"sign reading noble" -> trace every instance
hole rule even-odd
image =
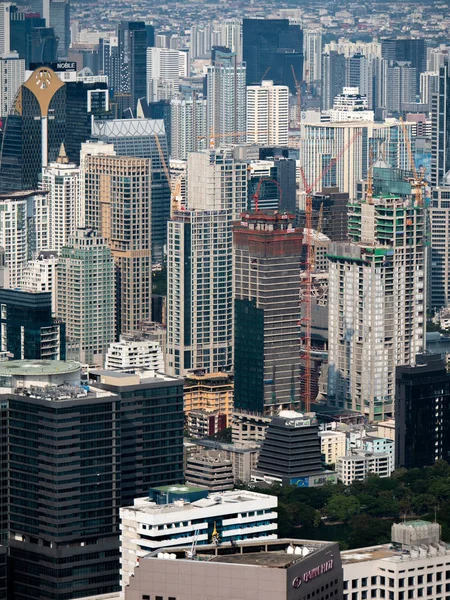
[[[312,569],[303,574],[303,576],[299,576],[294,579],[292,584],[294,588],[299,588],[303,582],[305,583],[333,569],[334,565],[334,560],[333,558]]]

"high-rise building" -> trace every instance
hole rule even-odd
[[[206,148],[208,142],[207,119],[207,101],[202,96],[192,95],[187,98],[178,96],[172,99],[170,104],[171,112],[171,123],[170,127],[171,137],[171,158],[177,160],[186,160],[189,152],[194,152]]]
[[[108,84],[113,96],[116,92],[120,92],[120,62],[118,42],[118,37],[113,38],[99,38],[99,68],[102,73],[108,77]]]
[[[202,370],[209,373],[230,370],[232,363],[232,330],[233,326],[232,283],[232,221],[239,218],[246,205],[247,189],[246,163],[235,161],[229,151],[212,150],[190,154],[188,158],[188,210],[175,211],[173,218],[168,225],[168,259],[167,371],[171,373],[183,375],[192,370]]]
[[[0,301],[1,307],[0,318],[1,340],[1,351],[9,353],[14,360],[26,359],[64,360],[66,356],[66,344],[65,323],[52,317],[52,295],[48,292],[31,292],[23,290],[0,289]]]
[[[374,106],[373,83],[373,60],[361,54],[355,54],[355,55],[346,59],[346,67],[345,86],[348,87],[358,88],[360,93],[368,98],[368,105],[371,110]]]
[[[273,81],[263,81],[260,86],[247,86],[247,143],[257,143],[262,145],[279,146],[288,146],[289,121],[289,88],[286,86],[281,86],[273,85]]]
[[[148,35],[145,22],[126,22],[122,21],[118,27],[118,43],[120,67],[120,93],[130,94],[130,107],[135,112],[138,99],[146,96],[146,76],[147,48],[148,44],[147,39]]]
[[[121,335],[119,342],[113,342],[108,348],[105,360],[105,369],[125,372],[140,369],[150,371],[164,372],[164,359],[161,347],[156,340],[146,339],[141,335]]]
[[[43,2],[50,1],[50,22],[46,22],[48,26],[53,28],[58,40],[58,58],[67,58],[68,56],[70,43],[70,0],[45,0]]]
[[[57,284],[56,315],[66,324],[67,340],[67,357],[85,364],[102,367],[108,346],[115,340],[115,288],[114,263],[111,251],[104,239],[91,229],[79,228],[69,236],[66,244],[62,247],[57,266]]]
[[[1,75],[0,98],[0,117],[7,117],[15,100],[17,92],[25,79],[25,61],[19,57],[18,53],[11,53],[7,55],[0,55],[0,71]]]
[[[33,258],[34,253],[42,249],[48,249],[48,213],[47,192],[29,191],[31,192],[17,192],[9,194],[0,194],[0,248],[4,248],[5,261],[9,271],[9,285],[12,289],[19,287],[24,269],[28,261]]]
[[[4,464],[7,482],[2,499],[8,506],[8,540],[11,563],[10,594],[17,600],[39,599],[51,594],[58,600],[111,593],[119,591],[119,507],[131,504],[134,498],[144,496],[150,487],[180,483],[182,479],[183,445],[182,381],[167,377],[148,377],[128,374],[125,381],[122,373],[94,370],[89,373],[89,387],[82,387],[80,364],[73,361],[14,361],[3,363],[0,373],[2,384],[1,409],[6,427],[5,439],[9,454]],[[37,450],[33,465],[29,459],[30,448]],[[67,470],[75,481],[67,481]],[[43,447],[45,438],[45,454],[37,451]],[[56,430],[60,432],[56,437],[49,434]]]
[[[238,62],[242,62],[242,20],[237,18],[229,18],[231,19],[226,19],[222,25],[222,38],[221,45],[230,49],[237,57]]]
[[[322,103],[321,108],[324,110],[332,109],[335,97],[342,92],[346,79],[346,60],[345,55],[331,50],[329,53],[324,53],[322,57],[322,76],[321,91]]]
[[[328,401],[330,405],[362,412],[371,420],[380,420],[393,415],[395,392],[395,369],[397,365],[414,364],[415,358],[424,348],[426,303],[425,288],[424,210],[409,198],[382,195],[360,202],[351,202],[348,219],[348,227],[351,244],[332,243],[330,248],[328,301],[329,311],[329,340]]]
[[[167,166],[169,164],[168,145],[163,120],[140,119],[121,119],[101,121],[94,121],[92,128],[92,139],[114,145],[114,149],[117,155],[125,157],[134,157],[150,159],[151,163],[151,178],[150,183],[151,193],[149,197],[151,220],[151,229],[148,233],[151,237],[152,259],[154,263],[164,263],[164,249],[167,238],[167,222],[170,216],[170,187],[165,174],[161,152]]]
[[[0,56],[4,56],[9,54],[11,50],[11,42],[10,19],[10,15],[12,3],[10,2],[2,2],[0,6]]]
[[[50,292],[52,295],[52,314],[56,314],[56,268],[58,257],[56,253],[51,251],[40,251],[36,257],[29,261],[22,271],[21,280],[19,286],[23,291],[30,291],[35,293],[42,292]],[[2,287],[9,287],[9,285],[5,285]]]
[[[207,68],[206,78],[207,98],[207,125],[208,135],[214,138],[215,147],[233,144],[239,144],[245,142],[246,120],[246,67],[244,63],[238,65],[236,57],[233,53],[216,52],[215,58]],[[243,132],[243,135],[235,135]]]
[[[450,126],[450,79],[449,64],[445,63],[439,70],[438,87],[437,93],[432,95],[432,107],[431,111],[432,127],[432,133],[431,180],[431,184],[434,188],[442,184],[443,178],[450,169],[450,144],[447,133]]]
[[[80,170],[75,163],[70,163],[65,151],[64,145],[62,145],[57,160],[43,168],[40,184],[41,189],[48,191],[48,244],[46,249],[58,252],[67,244],[69,236],[73,235],[77,226],[77,214],[80,201]]]
[[[161,99],[158,94],[158,87],[159,83],[169,81],[173,82],[172,89],[177,94],[179,87],[179,51],[165,48],[153,48],[151,47],[147,49],[147,100],[149,102],[159,101]]]
[[[84,182],[86,226],[96,229],[101,237],[106,240],[111,250],[116,267],[116,324],[118,333],[132,333],[137,330],[142,322],[149,321],[151,317],[151,294],[152,290],[151,269],[151,165],[150,159],[134,158],[123,156],[87,155],[84,159]]]
[[[294,216],[257,212],[242,215],[240,223],[233,226],[234,280],[234,341],[235,409],[256,413],[275,414],[277,410],[300,406],[300,361],[301,345],[299,300],[302,245],[302,231],[294,228]]]
[[[433,189],[431,202],[429,206],[429,228],[430,258],[428,283],[429,289],[429,301],[431,309],[438,309],[450,306],[450,193],[450,174],[446,174],[439,187]]]
[[[267,159],[263,160],[253,160],[248,162],[248,202],[247,206],[248,210],[255,210],[255,195],[258,190],[258,206],[259,210],[276,210],[290,214],[295,214],[297,209],[296,196],[296,163],[295,159],[269,155]]]
[[[303,78],[307,83],[320,82],[322,77],[322,32],[319,30],[306,30],[304,33],[303,43],[304,55],[304,63]]]
[[[398,62],[390,62],[387,68],[386,93],[386,108],[389,112],[400,113],[403,109],[403,105],[407,103],[412,103],[416,102],[417,89],[416,76],[416,70],[410,63]]]
[[[405,468],[410,469],[433,465],[436,460],[450,460],[450,376],[447,372],[445,363],[439,355],[420,354],[416,358],[416,364],[412,366],[399,366],[396,370],[395,439],[396,468]]]
[[[288,85],[291,93],[295,94],[296,89],[291,67],[293,67],[298,81],[303,81],[303,33],[299,25],[292,24],[286,19],[243,19],[243,59],[247,66],[246,85],[259,85],[268,69],[270,68],[268,74],[275,85]]]
[[[427,70],[427,44],[425,39],[421,38],[414,39],[410,38],[405,38],[401,39],[381,39],[381,50],[382,58],[389,60],[396,61],[409,62],[415,70],[416,80],[416,89],[419,89],[420,74]]]

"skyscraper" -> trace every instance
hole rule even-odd
[[[432,95],[432,107],[431,111],[432,131],[431,183],[433,187],[441,185],[445,175],[450,169],[450,143],[448,137],[448,133],[450,126],[450,81],[449,64],[445,63],[439,70],[438,87],[438,92]]]
[[[135,158],[123,156],[87,155],[84,160],[85,226],[98,230],[100,236],[106,240],[111,250],[116,267],[116,307],[117,313],[116,320],[118,333],[131,333],[139,329],[141,323],[151,319],[151,293],[152,289],[151,272],[151,163],[149,159]]]
[[[152,102],[160,100],[158,89],[160,82],[165,82],[169,81],[173,82],[172,87],[173,93],[177,93],[179,88],[179,54],[178,50],[174,50],[162,48],[147,48],[147,101]]]
[[[146,64],[147,40],[147,30],[144,22],[126,22],[122,21],[118,28],[118,43],[121,74],[120,81],[120,93],[130,94],[131,108],[135,112],[138,99],[146,96]]]
[[[208,140],[208,135],[206,123],[207,101],[202,96],[198,97],[194,94],[187,98],[178,96],[172,99],[170,104],[171,112],[171,124],[170,128],[171,136],[171,159],[177,159],[186,160],[189,152],[194,152],[206,148]]]
[[[329,333],[328,403],[333,406],[360,411],[371,420],[381,420],[394,414],[395,380],[395,369],[397,365],[414,364],[415,358],[424,348],[424,326],[426,310],[425,286],[424,213],[423,207],[414,204],[413,199],[384,195],[360,202],[351,202],[348,223],[350,244],[331,243],[329,257]]]
[[[192,370],[203,370],[207,372],[230,371],[232,364],[233,329],[232,278],[232,221],[238,218],[246,205],[247,187],[246,164],[235,161],[227,151],[213,150],[188,154],[188,210],[176,211],[168,226],[168,248],[167,259],[168,281],[167,348],[167,369],[170,374],[182,375]]]
[[[12,3],[10,2],[2,2],[0,6],[0,56],[8,55],[12,49],[10,44],[11,40],[10,23],[10,15]]]
[[[11,53],[7,55],[0,55],[0,71],[1,75],[0,98],[0,117],[6,117],[9,113],[12,106],[15,100],[17,92],[24,81],[25,77],[25,61],[19,57],[18,53]]]
[[[207,91],[207,123],[208,135],[214,138],[215,147],[220,147],[224,145],[237,144],[245,142],[245,132],[241,135],[235,135],[246,130],[246,69],[245,64],[237,64],[235,54],[218,52],[212,64],[207,67],[206,81]]]
[[[345,55],[334,51],[322,54],[322,85],[321,83],[322,110],[328,110],[332,108],[336,96],[341,93],[345,84],[346,60]]]
[[[233,231],[234,277],[234,358],[235,390],[234,403],[235,409],[254,413],[275,414],[281,409],[294,409],[300,405],[300,361],[301,343],[299,298],[302,246],[302,230],[294,227],[295,216],[283,214],[256,212],[243,215],[239,223],[235,223]]]
[[[1,341],[0,350],[11,354],[12,358],[18,360],[22,359],[29,360],[39,359],[48,360],[64,360],[66,356],[66,335],[65,322],[52,318],[52,292],[33,292],[16,289],[0,289],[0,302],[2,307],[0,315]]]
[[[319,30],[306,30],[304,33],[303,44],[304,42],[304,67],[303,78],[309,83],[316,82],[320,82],[322,77],[322,32]]]
[[[369,109],[372,109],[374,104],[373,85],[373,60],[361,54],[355,54],[355,55],[346,59],[346,72],[345,83],[346,87],[359,88],[359,93],[367,97]]]
[[[247,143],[258,143],[262,145],[279,146],[288,146],[289,120],[289,88],[286,86],[276,86],[270,81],[263,81],[260,86],[247,86]]]
[[[450,174],[447,172],[440,186],[432,190],[432,197],[429,209],[429,222],[430,260],[430,270],[428,280],[430,304],[431,310],[450,306],[450,205],[449,201],[450,195]]]
[[[405,468],[410,469],[433,465],[438,460],[449,460],[450,456],[450,376],[446,370],[446,366],[441,357],[437,355],[422,354],[417,356],[415,366],[398,366],[396,372],[395,440],[396,468]]]
[[[69,52],[70,40],[70,0],[43,0],[50,2],[50,22],[47,22],[47,26],[52,27],[58,39],[58,58],[67,58]]]
[[[382,58],[395,61],[409,62],[415,70],[416,78],[416,89],[419,89],[420,74],[427,70],[426,60],[427,58],[427,47],[426,40],[422,38],[404,38],[402,39],[381,39],[381,46]]]
[[[62,145],[57,160],[43,168],[40,184],[41,189],[48,191],[48,240],[46,249],[58,252],[67,244],[69,236],[73,235],[77,226],[77,218],[80,202],[80,170],[74,163],[70,163],[65,151],[64,145]]]
[[[303,33],[299,25],[291,25],[287,19],[243,19],[243,60],[247,67],[246,81],[248,85],[259,85],[268,70],[267,76],[277,85],[288,85],[291,92],[295,94],[296,89],[291,67],[293,67],[298,81],[303,80]]]
[[[85,364],[102,367],[108,346],[115,340],[115,291],[114,264],[112,254],[104,239],[91,229],[79,228],[70,236],[66,245],[62,248],[57,267],[57,290],[56,315],[66,323],[67,339],[67,355],[69,359],[77,360]]]

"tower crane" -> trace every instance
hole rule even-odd
[[[413,178],[410,181],[412,190],[411,190],[415,197],[416,205],[419,206],[423,206],[423,189],[425,186],[424,178],[424,174],[421,170],[418,174],[417,172],[411,146],[411,142],[409,133],[403,118],[399,119],[401,125],[405,142],[407,149],[411,170],[413,174]]]
[[[276,185],[279,192],[279,207],[282,200],[282,190],[279,182],[274,179],[267,177],[261,177],[258,182],[258,184],[255,192],[252,196],[254,203],[254,209],[257,213],[259,209],[259,198],[261,185],[263,181],[266,181],[274,183]]]
[[[173,210],[181,210],[181,204],[179,199],[181,190],[181,176],[177,178],[176,182],[172,182],[170,175],[159,138],[157,134],[153,133],[165,175],[167,179],[171,192],[171,206],[170,210],[172,218],[173,214]]]
[[[302,297],[306,308],[306,315],[302,320],[305,326],[304,341],[303,349],[305,370],[304,400],[305,412],[309,412],[311,407],[311,361],[312,347],[311,338],[312,316],[312,272],[314,261],[313,255],[314,251],[313,246],[312,215],[312,193],[316,186],[324,177],[336,164],[358,137],[362,135],[362,131],[357,131],[342,148],[335,158],[330,161],[326,168],[321,171],[315,181],[310,184],[307,182],[303,167],[299,167],[306,195],[305,204],[305,227],[304,234],[307,250],[305,276],[304,275],[305,287],[305,292]]]

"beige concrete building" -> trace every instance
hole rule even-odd
[[[118,329],[120,333],[131,333],[139,329],[141,323],[151,319],[151,174],[151,159],[101,155],[89,155],[84,157],[84,182],[86,225],[97,229],[109,244],[119,276],[119,297],[117,301]]]
[[[219,492],[234,489],[233,466],[232,461],[223,453],[218,450],[204,450],[191,454],[187,459],[186,464],[185,477],[188,484],[207,487],[210,492]]]
[[[230,422],[233,409],[233,380],[231,375],[226,373],[212,373],[201,375],[188,375],[185,377],[184,400],[184,409],[186,416],[193,411],[217,412],[221,414],[225,414],[227,418],[227,422]]]
[[[338,459],[346,454],[346,435],[344,432],[332,431],[320,431],[319,435],[321,442],[321,451],[327,465],[336,464]]]
[[[342,600],[342,568],[338,544],[329,542],[283,539],[279,540],[252,542],[241,542],[237,545],[227,544],[202,546],[187,552],[185,548],[173,548],[170,553],[155,552],[141,559],[124,591],[125,600],[157,600],[161,598],[175,600],[239,600],[306,600],[310,598],[317,600]]]

